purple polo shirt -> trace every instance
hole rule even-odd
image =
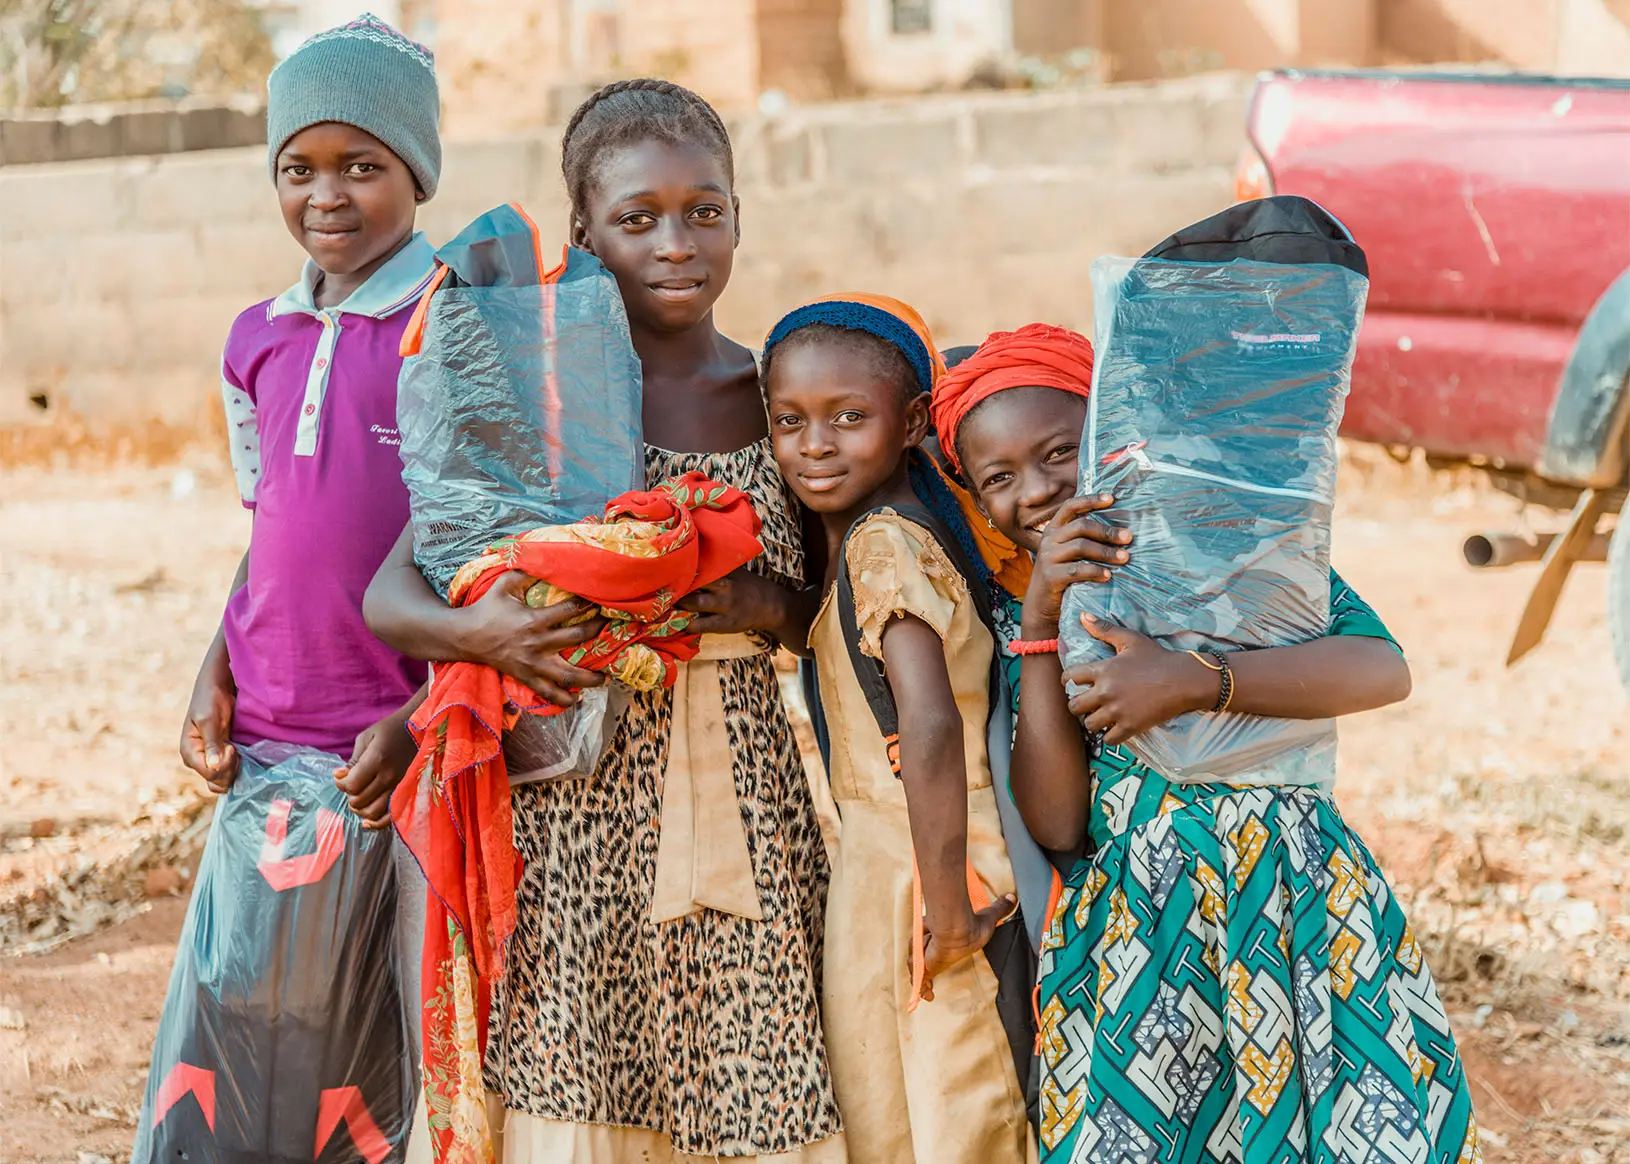
[[[319,272],[308,260],[301,281],[281,296],[241,313],[230,331],[223,358],[223,389],[233,465],[243,503],[254,512],[246,585],[230,597],[223,620],[237,692],[233,739],[243,743],[272,740],[317,747],[349,758],[357,734],[403,705],[425,680],[426,667],[387,648],[368,631],[360,611],[366,587],[409,518],[395,426],[400,338],[434,267],[434,248],[418,234],[342,304],[319,311],[313,294]]]

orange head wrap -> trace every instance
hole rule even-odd
[[[1093,346],[1085,336],[1065,328],[1033,322],[1015,331],[992,333],[974,354],[939,378],[932,395],[932,414],[940,445],[951,464],[960,472],[962,468],[955,448],[958,426],[977,405],[1002,390],[1025,386],[1049,387],[1086,397],[1090,390],[1094,360]]]
[[[821,297],[793,310],[774,326],[763,346],[766,359],[775,347],[794,332],[814,324],[823,324],[868,333],[895,346],[911,364],[919,389],[929,393],[945,370],[945,365],[926,323],[918,312],[903,301],[887,296],[864,293],[844,293]]]

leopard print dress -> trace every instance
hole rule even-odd
[[[676,1153],[707,1157],[748,1157],[790,1153],[838,1135],[841,1126],[827,1066],[818,1001],[828,863],[817,818],[770,654],[721,662],[722,694],[740,811],[764,918],[758,922],[706,909],[664,924],[650,921],[672,702],[666,689],[636,697],[593,781],[522,786],[513,791],[516,846],[526,864],[504,983],[495,999],[485,1086],[513,1112],[560,1123],[643,1130],[665,1135]],[[747,492],[762,520],[765,553],[750,567],[779,581],[801,585],[804,559],[794,507],[765,440],[731,454],[679,454],[648,446],[646,464],[650,483],[695,470]]]

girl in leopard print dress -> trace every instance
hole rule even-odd
[[[597,256],[618,279],[643,371],[647,471],[652,483],[693,469],[749,493],[763,522],[764,554],[749,568],[687,598],[703,648],[673,687],[636,697],[593,779],[521,786],[513,791],[516,848],[526,863],[505,979],[495,993],[485,1077],[506,1164],[645,1164],[719,1158],[843,1164],[846,1154],[826,1058],[818,1002],[827,860],[810,788],[780,697],[771,652],[777,643],[803,648],[818,596],[807,585],[799,511],[776,472],[753,353],[717,333],[711,309],[728,281],[739,234],[730,142],[717,115],[700,97],[666,82],[643,80],[608,85],[578,109],[563,140],[563,168],[572,203],[572,244]],[[453,611],[438,601],[411,565],[411,542],[403,542],[376,582],[369,609],[375,632],[401,650],[431,660],[470,659],[514,675],[555,702],[600,678],[568,666],[557,654],[575,635],[552,615],[500,600]]]

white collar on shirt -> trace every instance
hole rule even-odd
[[[435,250],[422,232],[416,232],[405,245],[341,303],[325,310],[329,312],[384,318],[415,302],[420,296],[435,266]],[[322,273],[313,260],[307,259],[300,280],[272,302],[268,310],[268,319],[288,314],[322,315],[315,303],[315,291]]]

